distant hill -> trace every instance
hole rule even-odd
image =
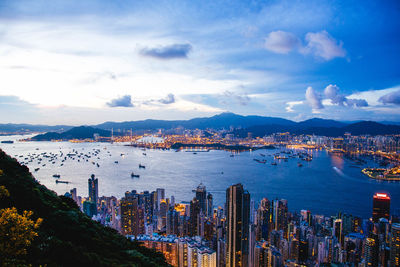
[[[321,121],[319,118],[318,121],[309,121],[297,123],[296,125],[285,126],[281,125],[259,125],[250,127],[243,129],[238,129],[233,131],[234,135],[240,137],[246,137],[248,133],[252,133],[253,137],[260,137],[279,132],[289,132],[295,134],[310,134],[333,137],[342,136],[347,132],[353,135],[377,135],[396,134],[400,134],[400,126],[396,125],[387,125],[375,122],[368,121],[364,121],[348,124],[332,121]]]
[[[99,136],[105,137],[109,137],[111,136],[111,132],[107,130],[100,129],[87,126],[78,126],[80,127],[75,127],[67,131],[60,133],[54,132],[50,132],[43,134],[37,135],[31,138],[32,140],[37,141],[63,140],[78,139],[82,139],[93,138],[94,134],[99,134]]]
[[[51,126],[45,125],[41,125],[21,124],[15,124],[9,123],[7,124],[0,124],[0,132],[45,132],[52,131],[56,132],[65,131],[70,129],[74,126],[61,125]]]
[[[228,129],[232,126],[236,128],[239,127],[248,127],[256,125],[274,124],[285,125],[292,125],[297,123],[292,121],[280,118],[256,116],[244,116],[231,113],[223,113],[210,117],[200,118],[196,118],[188,120],[145,120],[139,121],[117,122],[108,122],[97,125],[93,127],[110,130],[112,129],[131,130],[129,129],[138,130],[154,130],[162,128],[167,129],[182,127],[189,129],[204,129],[208,128],[219,129]]]
[[[7,199],[0,201],[0,209],[10,207],[16,207],[20,214],[25,210],[33,211],[32,219],[43,218],[43,221],[38,230],[38,235],[34,240],[28,251],[27,255],[20,258],[31,266],[168,266],[161,254],[143,247],[137,243],[130,241],[109,227],[105,227],[91,219],[81,212],[75,202],[67,197],[59,196],[36,181],[27,167],[23,166],[0,150],[0,186],[5,186],[10,195]]]

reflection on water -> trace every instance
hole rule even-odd
[[[119,144],[99,143],[39,142],[17,142],[13,144],[0,144],[0,148],[12,156],[23,155],[19,160],[23,161],[27,154],[50,152],[58,155],[62,152],[64,156],[74,150],[80,153],[87,154],[95,150],[100,152],[87,160],[67,158],[63,163],[59,155],[53,163],[46,158],[40,164],[35,160],[27,164],[35,177],[44,185],[62,195],[76,186],[79,195],[87,196],[87,180],[93,172],[99,179],[99,195],[122,197],[126,191],[134,189],[139,191],[165,188],[167,197],[174,195],[177,201],[190,201],[193,197],[193,190],[201,181],[213,195],[216,205],[223,205],[225,198],[225,191],[228,186],[241,182],[257,202],[264,197],[272,198],[284,198],[288,200],[290,210],[310,209],[313,213],[331,215],[341,211],[365,218],[371,216],[372,202],[372,195],[378,191],[388,192],[391,196],[393,209],[400,207],[400,183],[392,183],[373,180],[368,178],[361,173],[362,166],[357,166],[345,159],[331,155],[324,151],[314,151],[312,161],[301,161],[304,167],[298,167],[299,158],[278,161],[276,166],[270,164],[275,161],[272,156],[280,150],[261,150],[238,153],[231,157],[231,152],[212,150],[206,153],[190,153],[147,149],[145,153],[140,149]],[[72,182],[69,184],[56,184],[53,174],[60,174],[62,180]],[[19,137],[0,137],[0,140],[15,140]],[[138,174],[141,178],[131,178],[131,172]],[[266,160],[265,165],[252,159]],[[139,168],[140,163],[146,168]],[[34,168],[40,168],[36,173]]]
[[[344,162],[343,157],[333,154],[332,156],[331,154],[331,161],[332,165],[338,169],[343,170],[344,164]]]

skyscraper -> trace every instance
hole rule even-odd
[[[89,201],[94,202],[97,206],[98,202],[98,179],[94,177],[96,176],[93,174],[92,173],[91,178],[88,179],[89,199]]]
[[[391,234],[390,247],[390,266],[400,266],[400,223],[393,223],[392,226]]]
[[[242,184],[237,184],[229,187],[226,192],[226,202],[227,208],[226,212],[227,232],[226,257],[226,266],[232,267],[241,266],[245,267],[248,266],[249,244],[249,228],[250,206],[250,194],[244,190]]]
[[[196,189],[196,199],[199,201],[200,205],[200,209],[203,213],[205,216],[207,213],[207,197],[206,188],[201,182]]]
[[[193,198],[193,199],[190,203],[190,236],[195,236],[199,235],[198,227],[198,223],[200,212],[201,209],[199,200],[197,198]]]
[[[140,206],[138,202],[138,195],[130,194],[126,193],[124,198],[122,198],[120,202],[121,216],[121,230],[124,235],[135,235],[144,234],[145,230],[144,223],[145,218],[144,211],[143,207]]]
[[[385,218],[389,220],[390,214],[390,198],[387,194],[383,193],[376,193],[373,197],[373,215],[372,213],[373,222],[376,223],[378,222],[380,218]]]
[[[207,217],[212,217],[213,215],[213,198],[212,194],[208,193],[207,196]]]

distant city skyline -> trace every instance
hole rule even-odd
[[[314,117],[350,121],[359,120],[400,121],[400,36],[400,5],[398,1],[274,1],[264,2],[232,1],[228,3],[219,1],[184,2],[180,1],[89,1],[63,0],[49,1],[3,0],[0,5],[0,73],[2,80],[0,91],[0,123],[68,124],[73,125],[101,123],[105,121],[126,121],[148,119],[186,119],[211,116],[226,111],[244,115],[256,115],[278,117],[299,121]]]

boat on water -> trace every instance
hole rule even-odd
[[[297,165],[299,166],[297,167],[302,167],[304,165],[299,162]]]
[[[5,141],[1,141],[1,143],[6,144],[12,144],[15,142],[11,140],[3,140]]]
[[[135,175],[132,171],[131,176],[133,178],[138,178],[141,176],[136,174]]]
[[[265,157],[265,154],[260,153],[261,156],[264,157]]]
[[[145,153],[141,153],[145,156],[148,154]]]
[[[117,164],[120,162],[116,161],[113,163]]]
[[[139,168],[141,168],[145,169],[145,166],[140,164],[139,163]]]
[[[270,164],[276,166],[278,164],[275,162],[273,162]]]
[[[69,184],[69,182],[67,181],[56,180],[55,182],[58,184],[59,183]]]
[[[230,157],[234,157],[233,153],[232,155],[231,153]]]
[[[35,168],[34,172],[35,171],[36,172],[41,169],[39,168]]]
[[[55,178],[59,178],[62,177],[58,174],[54,174],[53,177]]]
[[[266,162],[265,158],[264,160],[254,159],[253,160],[259,163],[265,164]]]

